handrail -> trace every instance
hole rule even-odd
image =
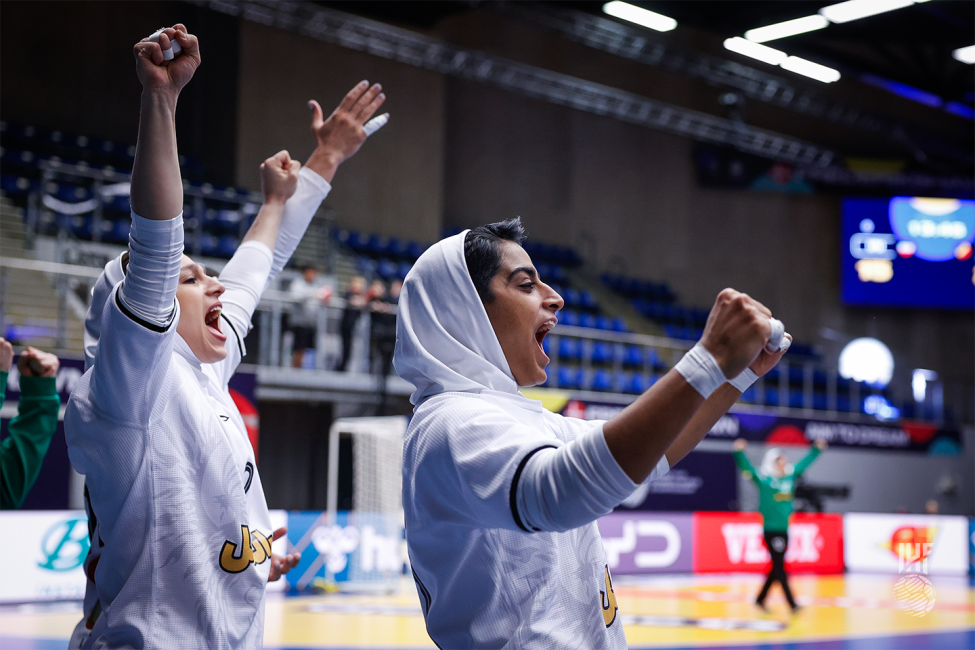
[[[0,257],[0,267],[5,267],[44,272],[58,274],[97,278],[101,273],[103,269],[79,265],[50,262],[20,258]]]

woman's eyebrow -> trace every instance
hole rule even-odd
[[[511,281],[514,277],[514,276],[520,272],[524,272],[533,280],[537,279],[537,275],[536,270],[532,267],[526,267],[522,266],[514,269],[508,276],[508,281]]]

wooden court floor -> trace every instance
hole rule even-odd
[[[899,576],[851,574],[842,576],[794,576],[790,581],[802,610],[793,617],[776,587],[769,598],[770,613],[764,613],[752,604],[763,578],[756,575],[710,576],[664,576],[649,578],[618,577],[614,580],[620,614],[631,648],[748,648],[814,650],[975,650],[975,591],[969,578],[929,577],[934,592],[926,592],[924,601],[911,600],[898,585]],[[398,594],[377,596],[335,594],[297,597],[268,596],[264,646],[270,650],[337,649],[414,649],[435,647],[426,635],[415,589],[405,579]],[[74,624],[80,617],[80,603],[0,607],[0,650],[63,650]]]

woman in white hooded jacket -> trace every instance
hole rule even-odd
[[[84,618],[72,639],[72,647],[145,648],[258,648],[262,646],[265,584],[295,564],[296,558],[271,557],[272,530],[260,478],[243,422],[228,393],[226,385],[244,353],[243,342],[262,291],[293,250],[287,229],[278,232],[289,202],[293,221],[308,221],[312,215],[293,215],[317,208],[339,164],[357,150],[366,137],[361,125],[383,101],[379,86],[357,85],[327,122],[316,103],[313,127],[320,142],[305,171],[283,150],[260,166],[265,202],[240,247],[217,280],[183,254],[182,189],[176,150],[174,118],[177,97],[201,61],[197,39],[178,24],[160,33],[158,42],[141,41],[134,49],[143,92],[138,144],[132,178],[132,222],[125,274],[121,259],[109,264],[100,282],[100,324],[85,338],[91,364],[73,393],[64,418],[69,455],[75,468],[86,477],[86,496],[93,552],[85,563],[89,584]],[[181,56],[167,61],[163,54],[174,40],[181,46]],[[306,186],[297,202],[289,200],[302,183]]]
[[[543,383],[548,359],[541,345],[564,301],[541,280],[522,246],[524,231],[518,219],[485,226],[440,241],[423,254],[406,278],[401,296],[394,363],[398,373],[416,387],[411,399],[415,407],[404,445],[403,494],[409,555],[429,634],[440,648],[626,648],[611,579],[595,520],[627,498],[642,482],[665,473],[703,438],[749,383],[775,365],[786,350],[770,353],[763,349],[771,333],[769,310],[749,297],[727,288],[718,296],[701,342],[670,372],[618,416],[606,422],[567,418],[544,410],[540,402],[525,398],[517,388]]]

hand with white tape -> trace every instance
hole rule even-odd
[[[170,47],[162,50],[164,60],[168,61],[173,59],[180,53],[182,48],[176,40],[170,39]],[[158,43],[160,35],[162,35],[166,28],[161,28],[147,38],[148,41]]]
[[[184,25],[178,23],[172,27],[163,29],[142,40],[134,46],[133,50],[137,63],[137,72],[144,89],[148,91],[161,91],[172,94],[177,93],[190,81],[201,61],[198,41],[196,37],[188,33]],[[176,49],[183,54],[175,59]]]
[[[368,136],[384,125],[388,119],[388,114],[381,115],[373,119],[373,116],[386,99],[380,84],[369,85],[369,81],[362,81],[349,91],[339,105],[326,120],[318,101],[312,100],[307,103],[313,114],[311,128],[317,142],[316,149],[305,165],[320,175],[327,181],[331,182],[338,166],[357,152]]]

